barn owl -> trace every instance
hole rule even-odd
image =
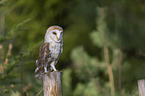
[[[39,50],[39,55],[37,60],[36,61],[36,66],[37,68],[35,70],[35,77],[38,78],[42,78],[44,73],[46,73],[53,70],[56,71],[57,71],[55,67],[56,64],[63,50],[63,29],[61,27],[57,26],[52,26],[48,28],[45,35],[44,42],[41,46]]]

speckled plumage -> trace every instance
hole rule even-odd
[[[42,78],[42,77],[45,71],[46,72],[51,71],[53,69],[55,72],[56,70],[55,66],[63,50],[63,37],[62,39],[63,33],[63,29],[61,27],[57,26],[52,26],[48,28],[46,32],[44,42],[41,46],[39,50],[39,56],[37,61],[36,59],[36,64],[37,68],[35,70],[35,77],[38,78]],[[43,69],[44,67],[44,71]]]

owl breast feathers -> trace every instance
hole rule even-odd
[[[46,73],[50,71],[52,71],[52,69],[55,71],[57,71],[55,67],[56,64],[63,50],[63,37],[62,39],[63,33],[63,29],[61,27],[57,26],[52,26],[48,28],[46,32],[44,42],[41,46],[39,50],[39,53],[38,60],[36,60],[36,66],[37,68],[35,70],[35,77],[38,78],[42,78],[44,73]]]

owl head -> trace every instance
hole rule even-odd
[[[63,40],[62,36],[63,38],[63,29],[59,26],[50,26],[47,30],[45,35],[45,39],[44,42],[48,42],[53,41],[58,43],[62,41]]]

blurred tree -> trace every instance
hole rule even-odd
[[[91,91],[89,91],[90,88],[87,87],[90,87],[88,86],[86,86],[87,89],[86,90],[86,92],[89,92],[88,95],[92,96],[96,96],[99,95],[98,91],[99,92],[103,92],[102,90],[108,91],[107,89],[109,88],[105,87],[107,88],[103,88],[106,86],[104,86],[100,89],[100,85],[98,85],[100,81],[97,81],[98,80],[102,79],[100,78],[99,77],[99,71],[105,72],[105,69],[107,68],[101,68],[106,66],[103,64],[107,63],[107,66],[109,74],[109,80],[111,80],[103,83],[105,84],[106,82],[106,84],[110,82],[111,90],[111,96],[115,95],[114,94],[114,81],[112,69],[110,63],[111,62],[107,60],[106,62],[104,61],[101,62],[95,58],[92,58],[87,55],[82,48],[78,48],[76,49],[72,52],[72,58],[74,62],[76,69],[77,67],[76,73],[77,71],[77,74],[81,80],[83,80],[90,81],[91,79],[92,78],[94,82],[90,82],[91,83],[89,84],[95,85],[94,88],[98,88],[97,89],[93,91],[92,90],[93,93],[91,93]],[[98,28],[98,32],[96,32],[96,31],[91,34],[91,37],[97,46],[104,47],[104,45],[109,46],[105,44],[108,44],[106,40],[105,41],[105,36],[106,26],[104,20],[105,16],[104,13],[105,15],[104,9],[100,9],[102,8],[98,9],[99,17],[98,15],[97,22]],[[105,49],[104,51],[104,57],[108,56],[106,57],[109,59],[108,55],[107,54],[109,53],[105,54]],[[99,94],[101,95],[106,95],[102,93],[101,93]],[[98,93],[94,93],[94,92],[96,92]],[[88,77],[90,78],[85,78]],[[97,76],[97,80],[96,79]],[[95,83],[97,82],[97,84]],[[100,90],[98,90],[99,88]],[[83,94],[85,94],[84,92]],[[99,38],[96,38],[97,37]],[[88,85],[89,83],[88,84],[87,84]]]
[[[66,68],[63,72],[63,95],[66,96],[74,96],[71,94],[73,94],[71,85],[72,83],[72,78],[70,77],[72,77],[71,73],[72,75],[72,71],[69,67],[67,70]]]
[[[145,67],[144,61],[145,53],[144,49],[145,49],[144,43],[145,41],[144,35],[145,35],[144,29],[145,13],[145,2],[142,0],[127,1],[123,0],[113,1],[115,0],[88,0],[70,0],[72,1],[64,0],[45,0],[41,1],[31,0],[27,1],[25,0],[0,0],[0,41],[0,64],[4,64],[7,57],[9,59],[8,64],[13,66],[17,66],[18,62],[16,65],[13,63],[19,60],[17,57],[22,50],[24,54],[23,58],[24,60],[24,80],[25,88],[30,82],[33,85],[27,90],[30,96],[36,95],[42,88],[42,84],[41,80],[35,80],[34,76],[35,62],[38,55],[38,51],[40,46],[43,42],[44,35],[47,28],[51,25],[61,25],[64,29],[64,51],[58,63],[62,63],[57,66],[60,70],[64,68],[64,80],[69,83],[64,83],[64,89],[67,89],[67,91],[63,90],[65,95],[78,95],[82,94],[93,95],[104,95],[105,93],[110,94],[110,82],[109,82],[103,52],[104,52],[104,43],[107,41],[109,61],[112,66],[113,71],[114,75],[115,91],[117,91],[118,85],[118,66],[120,54],[119,47],[123,53],[122,72],[122,95],[125,96],[136,93],[136,80],[141,78],[145,78],[143,73],[145,72],[142,68]],[[101,6],[106,8],[107,10],[105,14],[106,17],[103,24],[99,21],[99,17],[97,17],[97,29],[96,26],[96,15],[100,15],[96,11],[96,6]],[[11,56],[7,56],[8,47],[9,43],[13,45],[12,54]],[[13,94],[17,94],[18,89],[15,86],[13,89],[11,88]],[[19,72],[18,67],[14,67],[12,71]],[[72,66],[72,61],[75,63],[75,69],[71,68]],[[18,79],[16,74],[16,76],[13,80],[17,83]],[[103,29],[106,35],[105,39],[102,33]],[[7,75],[6,69],[2,75]],[[71,58],[73,58],[71,62],[70,56],[70,52],[72,52]],[[99,90],[97,89],[99,86],[103,86]],[[8,92],[7,89],[2,92]],[[96,80],[97,84],[93,82]],[[76,47],[77,46],[84,46],[82,47]],[[78,53],[81,54],[77,57]],[[5,80],[2,81],[6,84]],[[91,39],[89,37],[91,33]],[[70,67],[68,68],[65,70],[66,67]],[[102,28],[104,26],[107,28]],[[105,87],[105,92],[103,91]]]
[[[81,96],[79,95],[86,96],[103,96],[101,95],[110,96],[114,96],[118,94],[125,96],[129,96],[127,95],[131,93],[131,94],[135,92],[137,96],[137,89],[133,87],[131,92],[130,93],[126,93],[129,92],[125,89],[127,88],[120,89],[120,93],[116,90],[117,88],[117,86],[122,86],[115,82],[114,83],[114,78],[116,82],[117,79],[118,81],[118,74],[116,74],[118,71],[118,64],[122,63],[122,60],[119,58],[123,58],[122,57],[120,54],[120,47],[119,47],[121,43],[114,44],[116,43],[113,41],[112,41],[114,38],[119,41],[120,38],[114,37],[110,39],[109,35],[110,36],[106,26],[105,17],[106,11],[105,13],[105,8],[99,8],[97,9],[98,15],[96,22],[97,20],[97,32],[96,30],[91,33],[90,36],[94,44],[102,49],[105,49],[101,51],[105,54],[103,56],[102,54],[102,58],[101,62],[98,58],[92,57],[90,57],[85,51],[83,47],[79,47],[74,49],[72,52],[71,56],[74,64],[76,74],[80,81],[84,83],[78,83],[76,84],[76,88],[74,91],[75,96]],[[127,64],[123,65],[123,72],[128,68],[126,67],[124,67],[129,65],[131,64]],[[106,76],[108,75],[105,73],[108,73],[109,77],[109,82]],[[90,88],[89,88],[88,84],[92,84],[93,86],[89,85],[92,87]],[[123,78],[119,78],[120,79],[124,79],[124,75]],[[126,62],[128,61],[124,62],[123,63],[128,63]],[[107,68],[108,72],[106,70]],[[96,88],[96,90],[93,89]],[[112,74],[115,73],[114,75]]]
[[[145,30],[143,26],[144,26],[144,24],[145,16],[144,18],[145,12],[142,10],[145,10],[145,8],[142,6],[145,6],[145,2],[143,1],[138,1],[136,0],[132,2],[128,1],[120,0],[118,2],[114,2],[108,3],[107,21],[107,25],[109,29],[110,37],[110,38],[114,39],[113,41],[117,43],[116,44],[120,43],[117,41],[120,40],[121,44],[122,42],[123,49],[128,50],[141,50],[143,51],[145,47],[144,45],[145,41],[143,35],[144,37],[145,33],[143,31]],[[115,35],[119,38],[116,42],[114,38],[112,38]]]

